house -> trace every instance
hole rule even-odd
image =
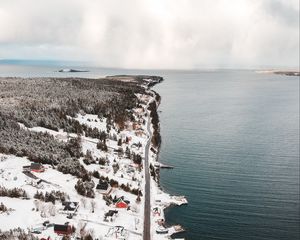
[[[73,227],[70,225],[66,224],[62,225],[58,224],[54,224],[54,232],[58,235],[71,235],[73,231]]]
[[[31,171],[36,172],[44,172],[45,170],[44,166],[42,164],[38,163],[31,163],[30,168]]]
[[[115,207],[118,208],[128,208],[128,203],[126,203],[122,198],[118,198],[120,199],[116,202]]]
[[[63,205],[64,206],[63,211],[67,213],[74,213],[78,210],[79,206],[79,203],[77,202],[64,202]]]
[[[118,214],[118,211],[114,210],[109,210],[106,214],[105,212],[104,221],[107,221],[111,220],[109,221],[114,221],[114,220]]]
[[[110,191],[110,187],[108,182],[106,181],[104,181],[100,179],[98,184],[96,186],[96,190],[102,194],[106,194]]]
[[[38,163],[31,163],[31,165],[25,166],[23,166],[23,171],[26,172],[32,171],[33,172],[44,172],[45,170],[44,166],[42,164]]]

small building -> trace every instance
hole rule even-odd
[[[120,198],[116,203],[116,205],[115,203],[116,208],[128,208],[128,204],[122,199]]]
[[[32,171],[33,172],[44,172],[45,170],[44,166],[42,164],[38,163],[31,163],[31,165],[25,166],[23,166],[23,171],[26,172]]]
[[[157,152],[152,146],[150,149],[155,155]]]
[[[107,194],[110,190],[110,187],[108,182],[106,181],[104,181],[100,179],[98,184],[96,185],[96,189],[99,193],[103,194]]]
[[[78,210],[79,206],[79,203],[77,202],[64,202],[63,205],[64,206],[63,211],[67,213],[74,213]]]
[[[108,220],[113,221],[114,221],[117,215],[118,215],[118,211],[116,210],[109,210],[106,214],[105,212],[104,221],[110,221]]]
[[[71,235],[73,230],[72,226],[67,224],[62,225],[58,224],[54,224],[54,232],[58,235]]]

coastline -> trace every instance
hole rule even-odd
[[[169,166],[165,166],[159,162],[159,156],[161,144],[161,140],[156,148],[152,143],[149,147],[155,151],[150,151],[150,160],[149,162],[151,171],[151,187],[152,199],[151,203],[152,215],[151,219],[152,221],[151,225],[152,239],[158,240],[163,239],[167,237],[171,238],[174,234],[177,234],[186,231],[179,225],[168,225],[165,219],[165,210],[170,207],[175,206],[180,206],[188,203],[187,199],[183,196],[172,196],[162,189],[159,182],[160,181],[159,177],[160,171],[162,167],[173,168]],[[153,90],[149,90],[153,95],[154,101],[156,105],[154,110],[156,115],[158,116],[158,109],[161,102],[161,97],[158,93]],[[158,119],[158,130],[159,138],[161,138],[160,131],[160,123]],[[157,209],[157,213],[153,211],[153,209]],[[160,83],[155,83],[153,86]],[[153,123],[152,126],[152,133],[153,131]]]

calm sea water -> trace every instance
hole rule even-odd
[[[218,71],[214,72],[186,73],[166,74],[166,81],[154,88],[162,95],[162,103],[160,109],[161,130],[163,142],[160,157],[162,162],[175,166],[175,169],[162,171],[161,178],[161,187],[174,194],[181,194],[187,196],[190,205],[182,207],[175,207],[166,211],[168,222],[182,224],[189,232],[183,236],[190,240],[211,239],[235,239],[239,240],[254,239],[288,239],[292,240],[299,239],[299,82],[299,78],[262,74],[249,71]]]
[[[21,76],[25,77],[42,76],[70,76],[93,77],[123,73],[128,74],[157,74],[165,77],[165,81],[154,88],[162,97],[160,118],[161,122],[162,143],[160,161],[175,166],[175,170],[161,170],[161,185],[167,191],[173,194],[187,196],[189,205],[167,209],[166,216],[169,223],[181,224],[189,231],[183,236],[190,240],[213,239],[252,239],[292,239],[299,239],[299,88],[299,78],[265,74],[258,74],[252,71],[218,71],[188,72],[144,71],[109,69],[89,68],[91,73],[58,73],[53,71],[60,69],[56,66],[44,66],[0,65],[0,76]]]

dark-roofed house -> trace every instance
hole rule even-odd
[[[38,172],[44,172],[45,170],[44,166],[42,164],[38,163],[31,163],[31,165],[23,166],[23,172],[31,172],[29,171]]]
[[[98,184],[96,186],[96,190],[102,194],[108,194],[110,190],[110,187],[108,182],[106,181],[104,181],[100,179]]]
[[[74,213],[78,210],[79,206],[79,203],[77,202],[63,202],[63,207],[64,205],[63,212],[68,214],[73,213]]]
[[[105,212],[104,221],[110,221],[108,220],[113,221],[114,221],[117,215],[118,215],[118,211],[116,210],[109,210],[106,214]]]
[[[31,163],[30,168],[31,171],[36,172],[44,172],[45,170],[44,166],[42,164],[38,163]]]
[[[54,227],[54,232],[59,235],[71,235],[73,230],[71,225],[66,224],[62,225],[58,224],[55,224]]]

